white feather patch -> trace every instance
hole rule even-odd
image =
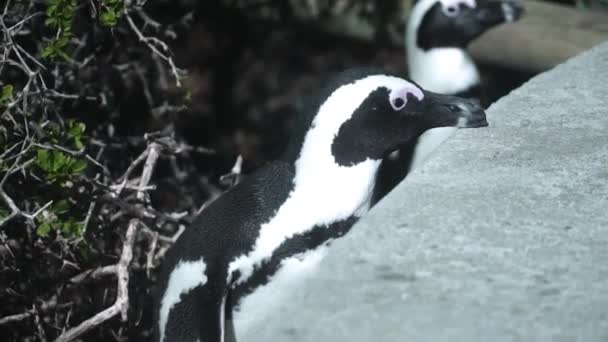
[[[475,0],[439,0],[442,4],[442,5],[446,7],[451,6],[458,6],[462,4],[463,4],[471,8],[475,8],[477,4]]]
[[[226,301],[227,299],[225,295],[222,299],[222,300],[219,313],[220,317],[220,342],[224,342],[225,340],[225,320],[226,314],[225,310],[226,306]]]
[[[237,341],[246,341],[249,333],[257,327],[262,326],[265,321],[268,314],[276,309],[280,303],[284,302],[289,300],[289,295],[298,289],[298,285],[302,283],[306,278],[312,274],[326,253],[327,247],[320,247],[320,248],[283,260],[279,270],[275,273],[267,284],[256,289],[254,293],[242,299],[238,310],[234,311],[234,316],[235,330],[237,337]]]
[[[198,286],[203,285],[207,282],[207,278],[205,274],[206,264],[202,259],[197,261],[180,261],[173,270],[170,275],[167,287],[162,297],[160,310],[159,321],[160,342],[163,342],[164,338],[165,330],[170,311],[175,304],[179,303],[182,295],[186,294],[194,288]]]
[[[515,19],[515,11],[513,8],[511,4],[505,2],[501,4],[501,7],[504,14],[505,20],[508,22],[513,22]]]
[[[418,30],[424,16],[438,0],[421,0],[414,6],[407,21],[406,40],[407,62],[409,70],[409,75],[412,80],[416,82],[425,89],[434,92],[445,94],[453,94],[467,90],[480,83],[480,78],[478,70],[473,60],[466,50],[458,48],[436,48],[425,51],[417,45],[417,38]]]

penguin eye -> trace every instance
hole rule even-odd
[[[445,8],[444,13],[448,16],[453,17],[458,15],[460,11],[459,7],[455,5],[450,5]]]
[[[406,104],[406,100],[404,98],[400,97],[396,97],[391,100],[391,104],[394,110],[400,110],[404,108]]]

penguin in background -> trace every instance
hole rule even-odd
[[[518,20],[524,13],[524,8],[516,3],[509,0],[415,0],[407,21],[405,41],[409,77],[423,88],[434,92],[467,97],[481,100],[482,87],[479,71],[471,56],[466,49],[471,42],[489,29],[501,24]]]
[[[414,0],[407,23],[405,40],[409,77],[423,88],[438,93],[458,96],[481,102],[483,89],[478,68],[465,48],[476,38],[491,28],[506,22],[517,21],[524,13],[523,7],[508,0]],[[374,191],[373,204],[378,202],[416,168],[418,162],[412,159],[414,144],[393,153],[383,163],[379,172],[379,179]],[[443,140],[437,140],[438,144]]]
[[[369,210],[377,173],[383,158],[396,149],[406,146],[418,156],[413,159],[422,159],[430,152],[428,143],[437,137],[443,138],[463,125],[486,126],[485,113],[478,105],[465,99],[427,92],[412,82],[371,69],[355,69],[343,73],[330,82],[308,109],[295,130],[285,156],[259,169],[219,198],[200,214],[169,251],[163,262],[159,283],[160,292],[156,304],[156,342],[233,342],[264,321],[264,313],[273,308],[273,302],[285,300],[284,295],[312,272],[323,257],[330,242],[346,234],[354,223]]]

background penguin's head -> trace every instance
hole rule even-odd
[[[410,17],[411,23],[408,23],[408,30],[416,31],[415,41],[416,46],[424,50],[441,47],[450,47],[465,48],[474,39],[489,29],[501,23],[514,21],[520,18],[524,11],[523,7],[509,0],[426,0],[419,0],[414,3]]]
[[[308,128],[302,142],[299,157],[321,159],[325,156],[332,158],[334,163],[340,166],[352,166],[367,160],[381,160],[393,151],[409,143],[415,143],[422,134],[430,130],[441,127],[478,127],[487,125],[484,111],[479,105],[472,101],[456,97],[436,94],[425,91],[410,81],[374,70],[358,69],[340,74],[323,93],[320,100],[311,112],[316,113],[309,120]]]

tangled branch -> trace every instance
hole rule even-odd
[[[127,321],[127,316],[129,305],[129,296],[128,292],[129,276],[129,271],[133,256],[133,248],[138,229],[141,224],[138,219],[131,219],[125,235],[121,256],[118,263],[111,268],[105,267],[106,273],[115,273],[117,277],[117,282],[118,294],[116,300],[113,305],[81,323],[77,326],[63,333],[57,338],[56,342],[66,342],[71,341],[88,331],[120,313],[123,321]],[[148,185],[159,156],[159,145],[155,143],[151,143],[145,152],[146,160],[139,183],[140,189]],[[145,195],[144,190],[138,190],[136,195],[139,200],[143,200]]]

